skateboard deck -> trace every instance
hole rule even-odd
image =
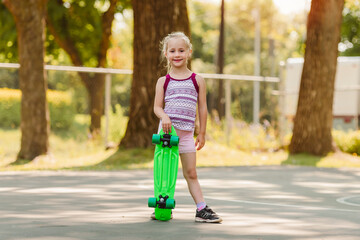
[[[162,129],[158,134],[153,134],[152,143],[156,144],[154,155],[154,197],[148,199],[148,207],[155,207],[155,218],[162,221],[166,221],[171,219],[171,212],[175,207],[175,201],[174,196],[177,177],[178,170],[179,152],[178,148],[179,138],[176,133],[176,132],[173,126],[170,134],[165,134]]]

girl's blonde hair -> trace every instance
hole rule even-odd
[[[182,32],[173,32],[169,34],[160,42],[160,47],[162,63],[166,61],[166,66],[168,73],[170,72],[171,68],[171,66],[169,62],[166,58],[165,54],[168,48],[168,43],[170,39],[177,38],[183,39],[188,49],[188,50],[192,50],[192,45],[188,36],[187,36]]]

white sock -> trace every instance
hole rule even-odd
[[[201,202],[196,204],[197,206],[197,210],[200,211],[206,207],[206,203],[205,202]]]

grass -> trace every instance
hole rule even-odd
[[[82,146],[89,151],[76,152],[76,154],[72,151],[64,155],[41,156],[30,162],[25,162],[22,164],[10,164],[15,158],[7,158],[0,161],[0,171],[6,171],[46,170],[91,170],[102,171],[130,169],[150,169],[153,165],[153,148],[145,149],[133,149],[129,150],[123,149],[115,149],[105,150],[101,147],[96,148]],[[289,155],[286,151],[268,152],[247,152],[231,148],[212,142],[208,142],[204,148],[197,153],[197,167],[250,166],[277,165],[291,165],[304,166],[325,167],[340,168],[344,167],[351,168],[355,167],[360,168],[360,158],[352,155],[339,152],[330,154],[324,157],[317,157],[305,154]]]
[[[329,168],[360,168],[360,157],[346,153],[341,152],[331,153],[324,157],[319,157],[311,155],[306,154],[288,155],[287,159],[282,162],[282,165],[292,165],[309,166]]]
[[[134,149],[128,150],[120,148],[105,150],[102,142],[98,141],[88,140],[86,127],[87,119],[82,116],[78,116],[72,130],[65,132],[56,132],[51,134],[50,138],[51,154],[39,157],[30,162],[14,162],[20,147],[20,130],[6,130],[0,129],[0,171],[54,170],[94,170],[98,171],[109,170],[136,169],[150,169],[153,165],[153,154],[154,148],[144,149]],[[209,124],[209,138],[204,148],[197,153],[197,166],[201,167],[246,166],[279,165],[289,165],[323,167],[340,168],[344,167],[349,168],[360,168],[360,157],[353,155],[340,152],[332,153],[324,157],[318,157],[306,154],[290,155],[284,150],[275,151],[274,149],[279,149],[272,137],[267,136],[259,129],[255,130],[256,134],[252,134],[248,127],[238,131],[244,136],[239,135],[231,138],[231,144],[227,145],[223,144],[224,137],[220,126],[216,126]]]

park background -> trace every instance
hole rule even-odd
[[[152,168],[153,148],[151,144],[151,135],[158,126],[152,112],[151,96],[157,79],[163,73],[159,64],[159,40],[171,31],[182,30],[191,36],[194,51],[191,67],[194,72],[281,77],[281,62],[293,57],[304,57],[307,35],[307,20],[310,9],[310,1],[297,1],[297,9],[285,12],[284,2],[268,0],[256,1],[225,1],[223,28],[221,22],[221,1],[156,1],[140,3],[136,1],[30,1],[16,10],[16,1],[0,3],[0,63],[12,63],[27,62],[28,72],[10,68],[0,68],[0,166],[2,170],[51,169],[101,169],[110,170],[126,168]],[[223,96],[218,96],[225,90],[218,80],[209,79],[207,83],[209,116],[206,147],[198,153],[198,166],[219,166],[291,164],[331,167],[360,167],[360,131],[332,131],[333,149],[325,154],[313,154],[305,153],[289,154],[288,149],[292,134],[288,132],[283,136],[279,133],[280,123],[279,95],[273,93],[279,89],[279,83],[260,82],[260,100],[259,123],[253,123],[253,93],[254,83],[250,81],[235,81],[231,88],[231,134],[226,134],[226,127]],[[347,0],[342,10],[323,7],[328,14],[332,10],[342,12],[341,36],[337,54],[341,56],[359,56],[359,1]],[[32,78],[33,73],[40,70],[36,66],[44,65],[75,66],[134,70],[134,74],[112,74],[108,141],[104,147],[104,107],[95,103],[103,103],[105,79],[104,74],[87,74],[70,71],[41,70]],[[44,125],[39,121],[30,119],[36,111],[31,110],[21,119],[21,80],[24,86],[34,84],[34,89],[48,88],[46,100],[48,107],[49,122]],[[39,23],[44,23],[43,36],[38,34],[32,38],[19,40],[17,24],[31,22],[25,17],[29,12],[39,19]],[[148,90],[144,106],[138,107],[149,116],[128,123],[129,117],[137,111],[131,108],[131,96],[139,97],[136,101],[141,103],[141,95],[133,90],[134,78],[139,90]],[[42,128],[49,129],[45,131],[45,151],[33,153]],[[260,18],[260,39],[259,60],[256,54],[256,15]],[[21,58],[20,50],[24,45],[35,51]],[[43,40],[44,52],[33,47],[38,40]],[[155,61],[142,62],[133,55],[148,59]],[[141,130],[133,131],[126,139],[126,131],[131,132],[132,127]],[[42,8],[37,9],[36,2],[44,4]],[[135,12],[140,12],[143,18],[139,20]],[[139,71],[150,76],[148,81]],[[223,55],[221,49],[221,39],[223,39]],[[38,65],[31,57],[41,61]],[[318,145],[315,140],[308,145]],[[166,8],[169,16],[163,16]],[[256,75],[256,65],[260,67]],[[21,124],[27,129],[20,129]],[[25,152],[30,152],[27,158]]]

